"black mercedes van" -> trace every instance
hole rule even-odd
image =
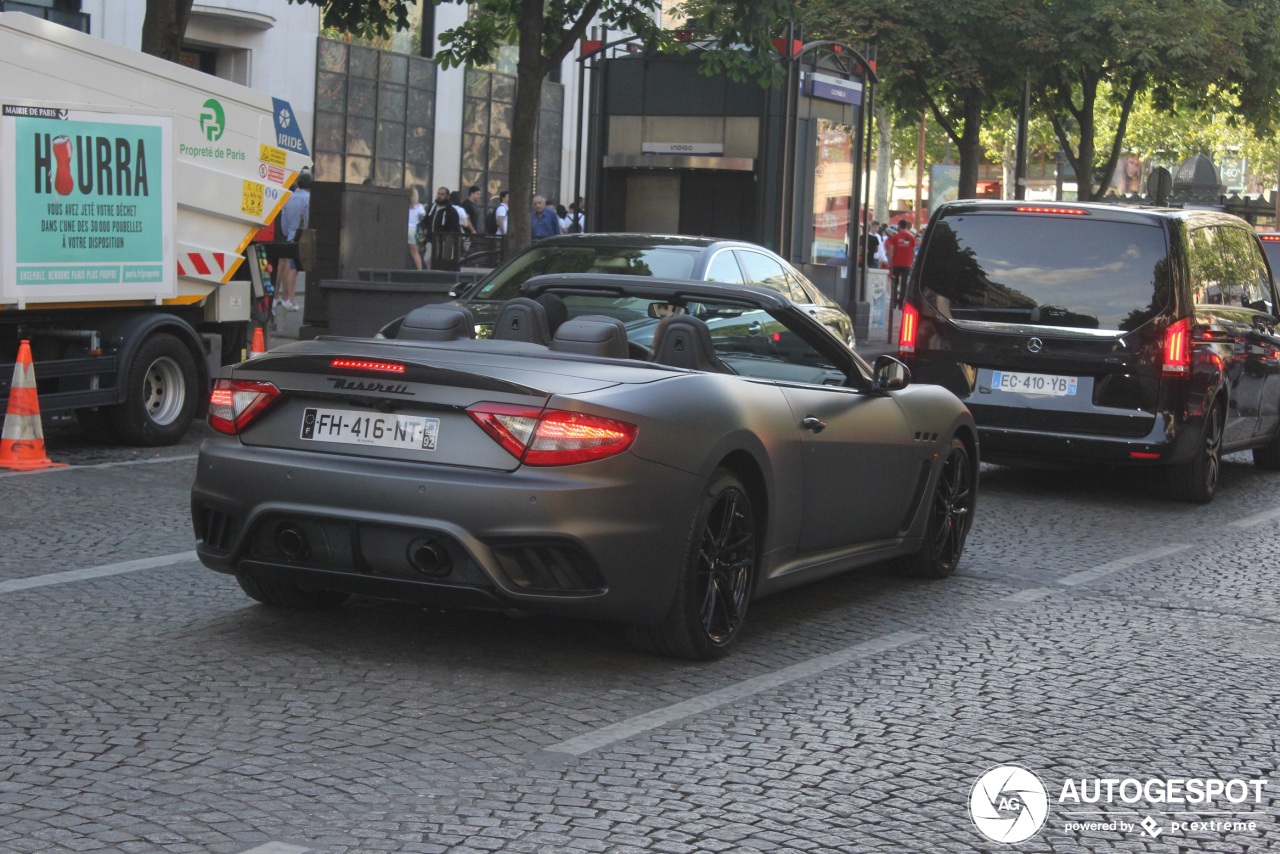
[[[1091,463],[1165,466],[1170,497],[1205,504],[1215,495],[1221,454],[1250,448],[1259,468],[1280,470],[1280,320],[1275,283],[1257,235],[1244,220],[1215,211],[1162,209],[1094,204],[961,201],[940,206],[928,225],[912,274],[899,334],[899,356],[912,368],[914,381],[944,385],[966,402],[978,423],[984,460],[1015,465]]]

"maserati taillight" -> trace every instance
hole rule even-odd
[[[240,432],[269,405],[280,396],[279,390],[271,383],[232,380],[224,378],[216,382],[210,400],[208,416],[209,425],[214,431],[234,436]]]
[[[635,425],[598,416],[568,411],[492,403],[480,403],[468,408],[468,414],[483,430],[515,458],[530,466],[560,466],[601,459],[621,453],[631,446],[638,432]]]
[[[915,353],[919,319],[919,310],[913,305],[908,303],[903,306],[898,346],[900,355],[909,356]]]
[[[1189,318],[1183,318],[1169,325],[1165,332],[1163,349],[1162,375],[1168,377],[1184,377],[1189,374],[1191,362],[1191,331]]]

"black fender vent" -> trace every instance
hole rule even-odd
[[[559,594],[593,594],[603,592],[604,581],[591,558],[576,544],[556,541],[522,542],[491,543],[492,552],[504,574],[512,584],[530,592]]]
[[[238,517],[207,507],[199,507],[193,515],[193,521],[196,538],[207,548],[213,551],[226,553],[230,551],[239,533],[242,522]]]
[[[926,498],[925,494],[928,486],[931,472],[931,461],[925,460],[921,465],[915,489],[905,517],[900,524],[899,531],[900,535],[905,534],[910,528],[912,523]],[[927,506],[924,511],[929,512],[932,508]]]

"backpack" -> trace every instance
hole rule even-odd
[[[497,235],[498,231],[497,209],[493,208],[485,215],[484,223],[485,233],[491,235]]]
[[[460,219],[456,210],[450,203],[443,205],[433,205],[430,217],[430,231],[434,233],[455,233],[460,231]]]
[[[580,212],[572,215],[570,226],[564,232],[568,234],[578,234],[583,232],[582,223],[582,215]]]

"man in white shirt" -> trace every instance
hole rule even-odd
[[[508,206],[509,190],[501,190],[499,197],[499,204],[496,210],[496,219],[498,227],[497,234],[506,236],[508,229],[509,204]]]

